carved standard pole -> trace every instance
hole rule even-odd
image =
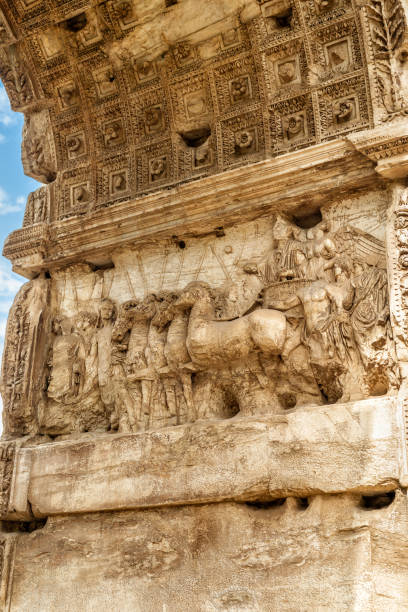
[[[28,197],[23,227],[10,234],[3,249],[16,271],[28,279],[16,297],[8,321],[2,368],[3,438],[0,451],[0,608],[6,610],[240,611],[301,610],[399,611],[408,608],[407,498],[408,474],[408,125],[407,0],[152,0],[148,3],[134,0],[0,0],[0,75],[14,110],[25,113],[22,151],[25,172],[44,184]]]

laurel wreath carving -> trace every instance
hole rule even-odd
[[[373,41],[376,48],[376,59],[389,59],[391,55],[399,48],[403,41],[406,27],[404,12],[401,4],[399,0],[371,0],[371,3],[367,6],[371,19],[375,24],[373,31]]]
[[[407,29],[407,26],[403,9],[400,0],[370,0],[370,3],[366,5],[371,22],[373,22],[372,33],[372,37],[374,48],[374,54],[378,71],[378,81],[380,90],[383,95],[386,91],[388,81],[390,84],[393,108],[387,108],[388,113],[393,115],[402,110],[403,103],[398,92],[398,83],[395,75],[393,71],[392,59],[397,51],[404,41]]]

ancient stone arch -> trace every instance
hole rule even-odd
[[[408,608],[407,465],[408,263],[408,4],[401,0],[0,0],[0,74],[14,110],[25,113],[22,153],[25,172],[44,184],[28,198],[23,227],[10,234],[3,249],[16,271],[27,278],[10,311],[2,368],[3,432],[0,454],[1,471],[0,598],[3,610],[141,610],[145,611],[400,610]]]

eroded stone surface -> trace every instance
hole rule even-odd
[[[49,519],[46,527],[31,534],[19,536],[16,546],[16,560],[11,588],[14,611],[25,610],[28,598],[33,611],[42,611],[45,599],[53,610],[69,610],[75,600],[78,609],[89,611],[96,609],[109,610],[112,604],[124,611],[191,610],[221,611],[324,610],[390,610],[394,612],[406,609],[405,593],[407,579],[406,497],[397,491],[396,501],[381,509],[367,509],[359,496],[319,496],[305,500],[282,500],[274,505],[218,504],[132,513],[96,514]],[[50,574],[54,583],[50,593]]]
[[[29,281],[20,291],[9,314],[2,371],[4,435],[0,448],[0,515],[3,520],[0,542],[0,601],[3,610],[267,611],[272,610],[408,610],[406,521],[408,394],[408,237],[407,0],[153,0],[71,0],[0,0],[0,73],[14,109],[25,113],[22,152],[24,171],[45,184],[28,198],[23,227],[8,238],[4,253]]]
[[[349,490],[367,493],[395,488],[403,468],[396,401],[377,399],[358,403],[304,410],[276,417],[234,419],[230,421],[201,423],[149,434],[104,436],[85,442],[62,442],[20,450],[17,461],[31,468],[21,476],[21,488],[28,477],[26,492],[34,515],[39,516],[128,508],[201,503],[213,500],[278,498],[288,494],[300,497],[319,492],[332,493]]]
[[[135,432],[209,419],[276,413],[299,406],[329,404],[397,393],[400,379],[389,312],[388,281],[386,267],[385,222],[389,193],[385,190],[352,197],[298,217],[276,214],[184,241],[177,238],[137,249],[130,246],[112,252],[113,267],[96,270],[84,263],[53,270],[50,279],[34,279],[18,295],[10,321],[4,361],[5,432],[10,435],[30,433],[57,436],[93,431]],[[35,377],[21,376],[21,367],[29,368],[34,361],[37,371]],[[34,337],[33,356],[24,350]]]

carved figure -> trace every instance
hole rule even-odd
[[[352,119],[354,111],[354,107],[353,100],[351,99],[349,100],[343,100],[336,103],[333,110],[335,122],[340,123],[344,123]]]
[[[54,339],[51,353],[49,357],[49,363],[51,371],[47,392],[49,398],[61,403],[67,404],[77,400],[83,387],[84,369],[84,364],[80,355],[80,349],[78,336],[73,333],[72,325],[68,321],[64,321],[60,317],[56,317],[53,322],[53,327]]]
[[[304,134],[304,117],[301,113],[293,116],[283,119],[283,127],[286,139],[290,141]]]
[[[163,119],[162,112],[160,107],[153,107],[145,111],[145,121],[148,131],[154,131],[161,128],[162,123]]]
[[[354,290],[351,280],[351,262],[338,259],[327,264],[326,269],[334,268],[334,282],[318,280],[299,288],[294,295],[286,300],[269,299],[267,305],[272,308],[287,311],[301,304],[304,315],[304,325],[297,328],[294,334],[289,336],[282,353],[284,360],[298,346],[303,343],[308,347],[310,362],[317,382],[324,395],[331,403],[341,399],[349,399],[350,395],[358,394],[360,380],[358,374],[361,370],[351,318],[351,310],[354,298]]]
[[[98,375],[98,362],[97,313],[81,310],[73,319],[55,317],[53,325],[54,338],[49,358],[49,379],[45,397],[41,403],[40,412],[40,427],[42,432],[54,435],[85,431],[105,431],[108,427],[108,419],[107,412],[101,398]]]
[[[116,378],[115,385],[115,400],[120,430],[133,431],[149,426],[152,391],[153,372],[149,370],[146,355],[150,322],[156,312],[155,298],[149,295],[144,301],[131,300],[121,305],[112,335],[112,361]]]
[[[28,198],[27,203],[26,209],[24,217],[24,226],[27,226],[46,221],[47,216],[48,212],[48,196],[46,188],[41,188],[31,193]]]
[[[51,182],[55,177],[55,173],[48,163],[46,152],[46,145],[44,139],[45,138],[35,137],[32,139],[28,139],[26,146],[28,155],[31,173],[36,176],[41,177],[45,177],[47,182]]]
[[[187,349],[187,340],[189,320],[189,312],[175,308],[175,303],[179,298],[179,294],[168,292],[164,297],[165,306],[158,311],[152,321],[152,324],[163,330],[169,322],[164,350],[164,354],[167,365],[160,369],[161,376],[169,376],[173,378],[176,396],[177,416],[177,424],[186,421],[194,422],[197,418],[197,414],[194,404],[192,379],[191,372],[192,368],[191,359]],[[179,382],[181,384],[184,402],[186,407],[185,413],[183,416],[180,404],[180,395],[178,387]]]
[[[3,399],[3,414],[4,434],[11,435],[33,433],[38,431],[37,405],[40,399],[44,364],[46,360],[46,340],[49,322],[49,282],[44,278],[39,278],[23,286],[17,296],[11,309],[7,327],[7,336],[3,356],[1,391]]]
[[[152,181],[158,180],[164,176],[166,172],[167,164],[165,156],[157,159],[151,160],[150,165],[150,177]]]
[[[357,260],[354,265],[353,287],[355,292],[353,305],[350,314],[354,335],[362,363],[364,367],[364,381],[366,385],[367,395],[382,395],[388,391],[393,381],[392,372],[389,368],[390,348],[390,340],[391,336],[389,318],[388,289],[388,281],[386,271],[379,269],[374,266],[368,266]]]
[[[119,193],[125,190],[127,186],[126,176],[126,172],[123,172],[113,175],[112,180],[112,192],[115,193]]]
[[[106,146],[113,146],[122,142],[123,138],[123,130],[122,126],[120,122],[114,122],[105,126],[104,133],[104,140]]]
[[[249,95],[249,82],[248,77],[240,77],[233,80],[230,85],[231,89],[231,93],[232,99],[235,102],[245,98]]]
[[[281,82],[286,84],[291,82],[295,79],[296,73],[296,66],[294,61],[287,61],[280,64],[278,68],[278,72],[279,76]]]
[[[59,88],[59,92],[62,104],[65,107],[69,107],[73,105],[77,102],[78,98],[78,92],[76,87],[74,83],[68,83]]]
[[[254,350],[259,350],[268,355],[280,354],[286,338],[286,319],[280,312],[262,309],[255,311],[234,321],[216,321],[215,310],[211,296],[211,288],[205,283],[197,282],[189,284],[174,305],[175,308],[186,309],[191,308],[187,338],[187,348],[193,363],[197,368],[220,367],[226,363],[245,358]]]
[[[90,200],[90,194],[87,188],[87,184],[83,185],[79,185],[74,187],[72,191],[72,203],[74,207],[82,205],[86,203]]]
[[[241,154],[247,153],[251,148],[253,144],[254,140],[252,134],[248,130],[244,130],[244,131],[237,133],[235,137],[236,151]]]
[[[183,63],[187,61],[192,57],[193,51],[191,46],[189,42],[185,41],[181,41],[175,46],[174,50],[174,54],[175,58],[178,63]]]
[[[110,424],[112,429],[118,429],[117,415],[115,412],[115,404],[114,387],[112,379],[112,335],[114,323],[116,315],[116,308],[114,302],[107,297],[101,301],[99,309],[99,328],[97,333],[98,355],[98,381],[101,398],[110,416]]]
[[[84,150],[84,145],[83,140],[81,135],[72,135],[74,136],[70,136],[67,140],[67,144],[68,152],[71,157],[75,157],[82,154]]]

